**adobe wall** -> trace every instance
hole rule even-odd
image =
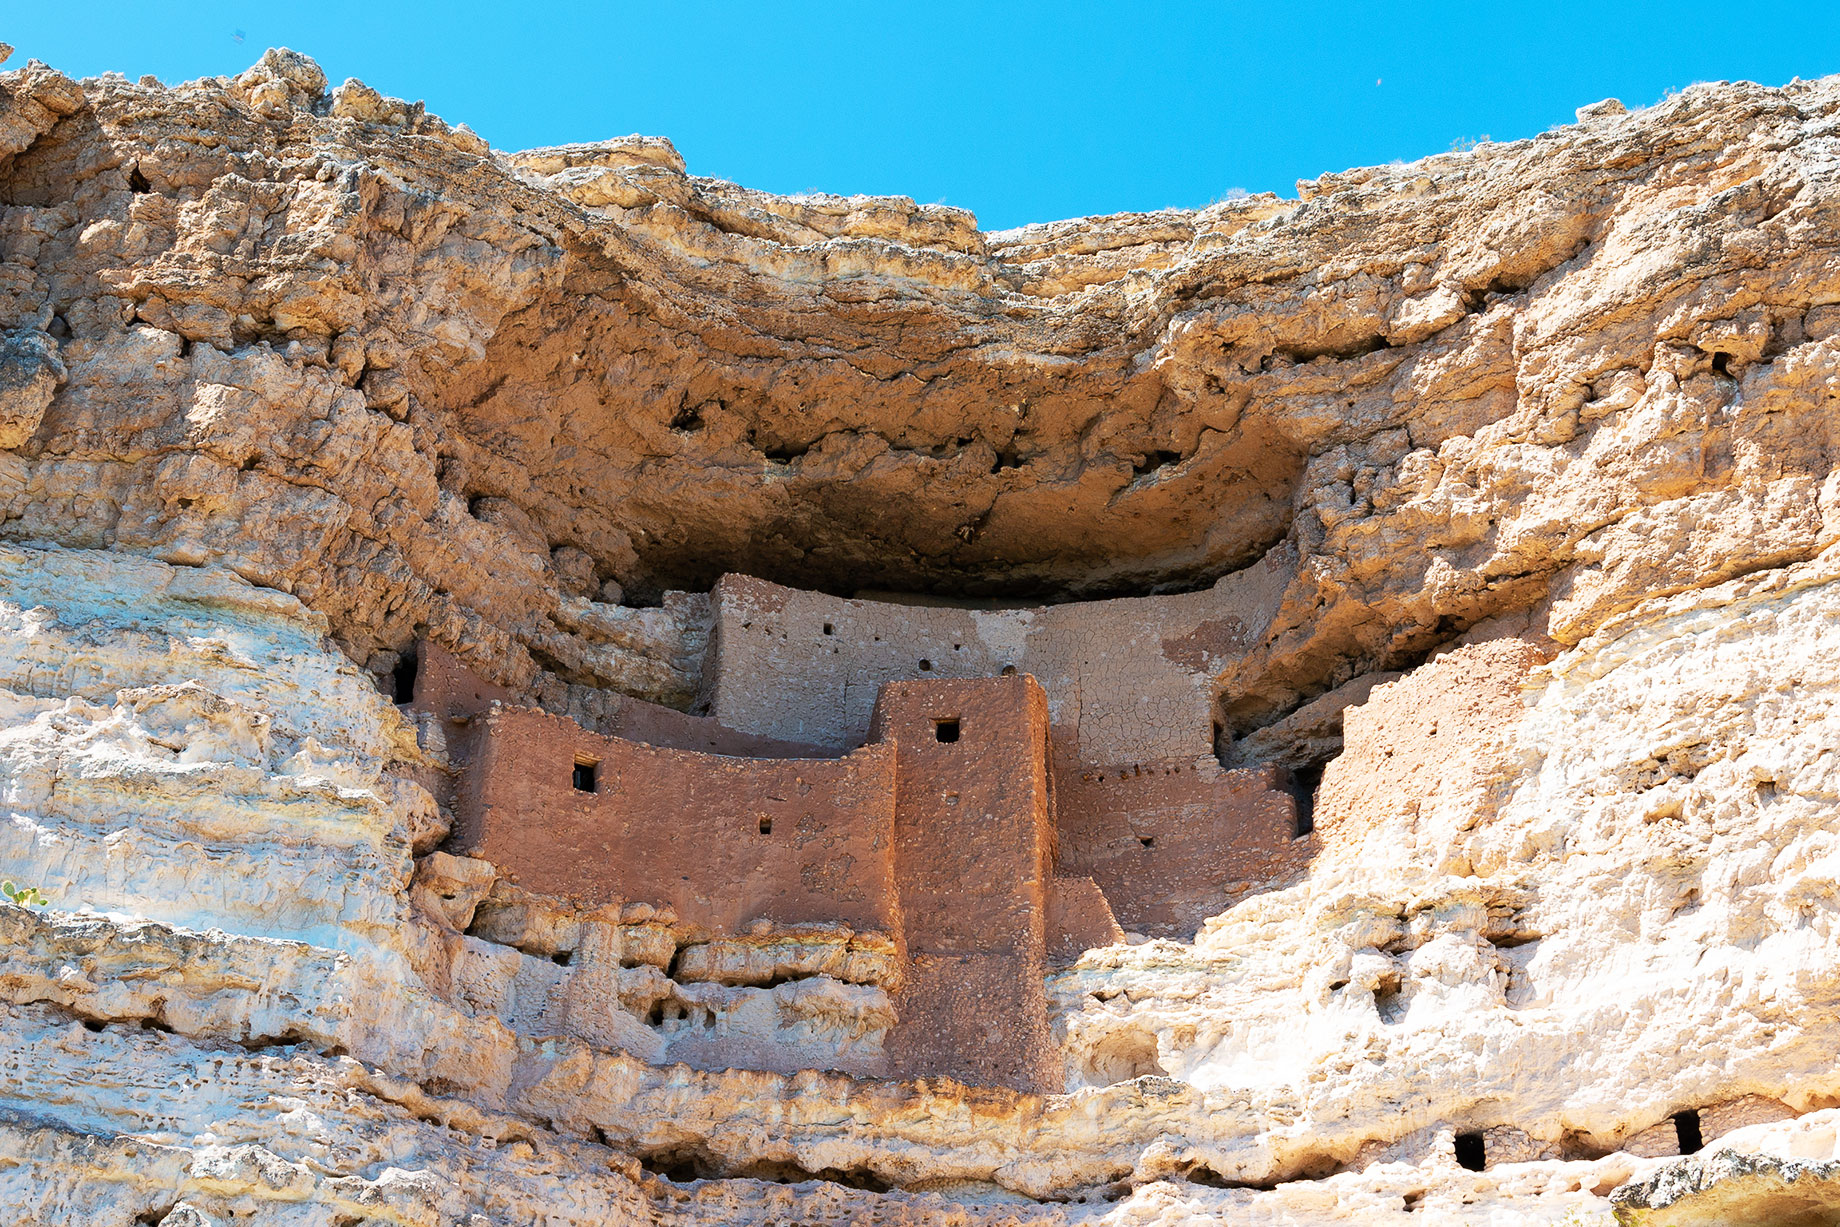
[[[1008,610],[987,610],[853,600],[796,590],[741,576],[726,576],[715,588],[709,709],[727,725],[842,747],[868,738],[874,697],[887,684],[1000,676],[1005,668],[1036,678],[1046,693],[1062,868],[1097,879],[1125,931],[1190,938],[1200,923],[1262,885],[1298,872],[1316,849],[1313,839],[1294,839],[1296,805],[1269,771],[1223,772],[1215,758],[1213,674],[1245,642],[1265,596],[1256,566],[1203,592]]]
[[[734,934],[756,919],[790,924],[834,920],[860,930],[899,933],[894,876],[894,751],[877,744],[831,760],[734,758],[654,746],[582,730],[571,721],[533,710],[500,708],[486,716],[460,798],[451,850],[489,860],[526,890],[572,898],[590,906],[622,900],[671,905],[682,922],[720,934]],[[577,762],[595,763],[595,792],[579,791],[572,782]]]
[[[1124,933],[1107,898],[1093,878],[1085,875],[1065,875],[1057,873],[1049,884],[1047,920],[1046,955],[1050,963],[1063,964],[1073,961],[1087,950],[1111,945],[1124,940]]]
[[[711,716],[732,728],[778,738],[846,748],[865,741],[879,688],[888,682],[999,676],[1007,668],[1034,675],[1045,690],[1058,747],[1079,763],[1101,765],[1195,758],[1214,749],[1215,674],[1260,631],[1273,600],[1268,566],[1261,563],[1200,592],[1017,609],[985,610],[847,599],[794,589],[739,575],[725,575],[712,592],[714,624],[703,699]]]
[[[1202,923],[1255,890],[1303,871],[1316,848],[1313,837],[1296,838],[1296,802],[1285,788],[1287,774],[1274,767],[1223,770],[1211,755],[1188,760],[1061,772],[1056,775],[1056,810],[1062,872],[1092,875],[1124,930],[1154,936],[1190,939]]]
[[[730,756],[783,758],[832,757],[833,753],[822,746],[785,741],[727,728],[715,719],[697,716],[607,690],[602,695],[607,710],[593,731],[647,744]],[[515,697],[505,688],[487,682],[440,644],[425,641],[417,645],[413,707],[449,721],[461,721],[486,714],[494,703],[518,707]]]
[[[1524,715],[1523,683],[1531,669],[1552,657],[1551,643],[1509,636],[1460,646],[1438,656],[1396,680],[1374,688],[1367,702],[1344,710],[1344,752],[1326,766],[1316,804],[1316,824],[1325,852],[1338,857],[1359,857],[1358,845],[1368,841],[1384,841],[1390,859],[1416,844],[1425,865],[1442,864],[1451,830],[1492,809],[1481,798],[1516,766],[1509,735]]]
[[[911,965],[886,1046],[894,1071],[905,1076],[945,1075],[963,1080],[1044,1091],[1061,1087],[1061,1065],[1049,1032],[1044,981],[1049,892],[1055,854],[1047,757],[1048,716],[1044,691],[1027,675],[987,679],[895,683],[884,689],[874,714],[873,737],[896,750],[895,871],[900,884],[902,925]],[[940,740],[939,721],[956,721],[955,740]]]

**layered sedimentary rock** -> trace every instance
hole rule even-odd
[[[0,77],[0,871],[48,903],[0,907],[0,1189],[21,1223],[891,1223],[1820,1221],[1840,1200],[1834,1141],[1840,598],[1832,389],[1840,362],[1839,81],[1695,87],[1637,114],[1606,104],[1541,137],[1303,183],[1297,196],[982,233],[964,212],[895,198],[777,197],[690,175],[667,141],[642,137],[513,154],[288,52],[230,80],[74,82],[37,63]],[[1234,877],[1201,923],[1053,956],[1037,982],[1062,1095],[870,1073],[901,1008],[904,949],[866,925],[768,925],[714,933],[645,900],[555,898],[449,840],[462,763],[440,718],[391,701],[418,643],[462,659],[510,712],[639,740],[708,736],[717,752],[849,752],[869,734],[860,683],[894,684],[881,634],[920,672],[958,679],[1018,666],[1043,685],[1066,808],[1107,772],[1180,762],[1213,773],[1289,771],[1309,865]],[[802,648],[724,636],[726,572],[796,589]],[[1080,870],[1122,898],[1134,861],[1098,858]],[[1152,598],[1205,611],[1179,628],[1131,602]],[[1016,1023],[983,998],[993,1036]]]

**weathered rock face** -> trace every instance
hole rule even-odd
[[[412,107],[275,51],[243,76],[174,86],[69,80],[40,64],[0,75],[0,538],[0,869],[50,904],[0,907],[0,1189],[21,1223],[1110,1222],[1825,1221],[1835,1193],[1840,617],[1834,378],[1840,371],[1840,82],[1696,87],[1633,116],[1608,105],[1538,139],[1324,178],[1282,199],[980,233],[966,213],[897,199],[777,198],[689,175],[668,142],[640,138],[506,155]],[[1213,672],[1223,762],[1324,769],[1309,874],[1215,916],[1196,938],[1093,949],[1046,983],[1070,1095],[682,1065],[718,1005],[739,1038],[836,1066],[889,1025],[878,951],[815,928],[716,946],[648,910],[561,911],[440,846],[445,748],[375,689],[416,638],[442,643],[512,692],[590,724],[624,693],[688,708],[702,688],[713,579],[729,569],[813,589],[1051,602],[1227,585],[1265,594]],[[1690,1125],[1712,1149],[1674,1160]]]

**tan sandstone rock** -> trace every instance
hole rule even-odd
[[[1834,139],[1840,81],[1695,86],[1645,111],[1604,100],[1541,137],[1325,176],[1279,197],[983,232],[965,211],[893,197],[777,196],[694,175],[668,140],[637,136],[516,153],[277,49],[241,75],[176,85],[71,79],[35,62],[0,79],[0,872],[48,903],[0,906],[0,1193],[19,1224],[965,1223],[1514,1223],[1818,1221],[1840,1203],[1835,1150],[1840,690],[1840,483],[1833,462],[1840,328]],[[510,697],[594,728],[620,724],[636,699],[697,710],[720,639],[708,590],[727,571],[842,597],[869,590],[964,606],[997,657],[1045,626],[1070,666],[1055,699],[1107,747],[1176,737],[1128,669],[1090,598],[1214,592],[1237,605],[1173,649],[1201,716],[1176,740],[1205,765],[1321,772],[1308,871],[1264,881],[1186,940],[1131,938],[1066,959],[1044,981],[1064,1096],[880,1076],[905,955],[889,935],[818,923],[712,935],[636,898],[578,906],[442,847],[465,776],[465,722],[396,706],[382,689],[438,643]],[[792,648],[757,684],[798,675]]]

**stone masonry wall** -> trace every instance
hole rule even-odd
[[[1263,566],[1250,568],[1203,592],[1022,609],[988,610],[843,599],[729,575],[716,586],[708,703],[714,719],[738,729],[846,748],[869,736],[868,714],[881,687],[897,681],[1000,676],[1006,669],[1035,677],[1044,690],[1050,720],[1060,858],[1066,872],[1095,876],[1125,929],[1158,936],[1191,937],[1201,922],[1262,885],[1291,876],[1307,862],[1315,844],[1295,838],[1295,806],[1273,772],[1222,772],[1212,752],[1217,737],[1213,675],[1258,616],[1266,579]]]
[[[782,923],[837,921],[861,930],[895,933],[898,920],[893,883],[893,747],[869,745],[837,760],[741,759],[647,745],[588,732],[564,719],[529,710],[500,708],[489,716],[460,800],[453,850],[486,859],[529,888],[593,903],[634,900],[674,906],[681,921],[730,934],[759,919]],[[592,765],[593,792],[576,787],[577,764]]]
[[[988,610],[844,599],[735,575],[724,576],[713,591],[714,623],[703,701],[713,717],[731,728],[767,736],[846,748],[863,743],[880,687],[893,681],[1001,676],[1006,670],[1035,675],[1045,691],[1058,749],[1082,764],[1100,766],[1196,757],[1214,749],[1217,690],[1213,679],[1269,613],[1269,563],[1260,563],[1199,592],[1019,609]]]
[[[1047,1091],[1060,1087],[1059,1056],[1049,1032],[1044,984],[1049,886],[1054,858],[1045,695],[1032,678],[1020,676],[990,680],[891,684],[876,707],[874,736],[897,746],[896,865],[910,968],[886,1045],[895,1070],[907,1076],[947,1075],[965,1081]]]
[[[1257,889],[1293,878],[1306,867],[1316,848],[1312,835],[1297,835],[1297,803],[1285,789],[1285,773],[1273,767],[1223,770],[1211,755],[1185,762],[1177,760],[1130,767],[1058,772],[1056,779],[1056,811],[1063,872],[1092,875],[1126,929],[1153,936],[1190,937],[1205,920]]]

